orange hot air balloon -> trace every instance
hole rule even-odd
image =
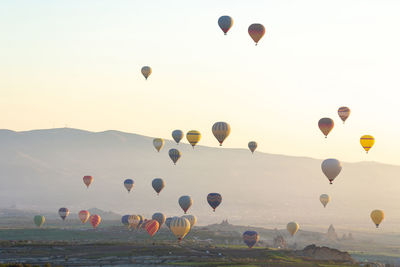
[[[342,121],[343,121],[343,125],[347,119],[350,115],[351,112],[350,108],[346,107],[343,106],[338,109],[338,114]]]
[[[155,235],[153,234],[156,234],[159,228],[159,222],[156,220],[150,220],[146,222],[145,227],[146,230],[151,237]]]
[[[85,224],[88,220],[90,216],[90,215],[89,211],[85,210],[81,210],[78,215],[83,224]]]
[[[264,36],[265,32],[265,27],[261,24],[257,24],[257,23],[255,24],[251,24],[248,29],[248,32],[251,38],[254,40],[255,44],[256,45],[257,45],[260,39]]]
[[[89,218],[89,220],[94,229],[96,229],[98,225],[99,225],[101,221],[101,217],[99,215],[95,214],[93,216],[92,214]]]
[[[327,136],[333,128],[334,126],[334,121],[332,119],[328,118],[321,118],[318,123],[319,128],[321,131],[325,136],[326,139],[327,137]]]
[[[84,184],[87,186],[87,189],[93,181],[93,177],[91,176],[84,176],[83,179]]]

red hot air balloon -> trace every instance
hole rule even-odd
[[[83,179],[84,184],[87,186],[87,189],[93,181],[93,177],[91,176],[84,176]]]
[[[157,220],[150,220],[146,222],[145,227],[146,230],[151,237],[155,235],[153,234],[156,234],[159,228],[159,224]]]
[[[265,32],[265,27],[261,24],[251,24],[248,29],[248,32],[251,38],[254,40],[255,44],[256,45],[257,45],[260,39],[264,36]]]
[[[79,215],[79,217],[83,224],[85,224],[88,220],[90,215],[89,211],[85,210],[81,210],[78,215]]]
[[[326,136],[330,133],[334,126],[334,121],[332,119],[328,118],[321,118],[318,123],[319,128],[321,131],[325,136],[326,139],[328,137]]]
[[[98,225],[99,225],[101,221],[101,217],[99,215],[95,214],[93,215],[91,215],[89,219],[90,222],[94,229],[96,229]]]

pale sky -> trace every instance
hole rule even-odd
[[[18,131],[68,126],[93,131],[118,130],[151,136],[169,138],[172,130],[181,129],[185,132],[195,128],[203,133],[201,145],[218,146],[210,130],[215,121],[225,121],[231,124],[232,133],[223,145],[234,148],[247,148],[248,141],[256,140],[262,152],[323,158],[335,157],[343,161],[377,161],[400,165],[400,126],[399,122],[400,54],[400,2],[385,0],[343,0],[215,1],[163,1],[105,0],[31,1],[5,0],[0,2],[0,127]],[[246,29],[253,23],[263,23],[267,33],[256,48]],[[332,117],[336,125],[326,141],[316,124],[321,117]],[[226,37],[218,27],[217,21],[220,15],[233,16],[234,25]],[[376,137],[376,143],[367,156],[358,141],[362,134],[370,134]],[[337,109],[342,105],[350,107],[353,112],[344,126],[338,118]],[[150,65],[154,71],[147,82],[139,71],[143,65]]]

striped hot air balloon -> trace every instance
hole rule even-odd
[[[84,184],[87,186],[87,189],[93,181],[93,177],[91,176],[84,176],[83,179]]]
[[[146,222],[145,227],[146,230],[151,237],[155,235],[153,234],[156,234],[159,228],[159,226],[160,226],[158,221],[156,220],[150,220]]]
[[[255,43],[255,45],[257,45],[261,38],[264,36],[265,32],[265,27],[261,24],[251,24],[248,29],[248,33]]]
[[[350,108],[346,107],[340,107],[338,110],[338,114],[342,121],[343,121],[343,125],[345,122],[348,118],[349,117],[351,112]]]
[[[252,248],[259,240],[259,236],[257,232],[255,231],[245,231],[243,234],[243,240],[246,245],[250,248]]]
[[[186,137],[189,143],[192,145],[192,146],[194,150],[194,146],[200,141],[201,137],[201,133],[199,131],[195,130],[193,130],[189,131],[186,135]]]
[[[187,234],[190,230],[190,222],[185,218],[179,217],[175,217],[171,220],[170,225],[170,227],[169,227],[171,231],[176,237],[180,242]]]
[[[63,219],[61,220],[65,220],[68,215],[69,215],[69,211],[68,208],[63,207],[61,208],[60,208],[58,212],[60,217]]]
[[[36,215],[35,217],[34,215],[34,222],[37,227],[41,227],[44,223],[45,221],[45,217],[40,215]]]
[[[221,29],[224,33],[224,35],[227,35],[227,33],[231,28],[233,25],[233,19],[229,16],[228,16],[224,15],[226,16],[221,16],[218,20],[218,24]]]
[[[99,215],[95,214],[93,216],[92,214],[89,218],[89,221],[93,227],[95,229],[96,229],[98,225],[99,225],[101,221],[101,217]]]
[[[218,193],[209,193],[207,197],[207,201],[210,206],[212,207],[214,212],[215,212],[215,209],[221,204],[222,200],[222,196]]]
[[[187,210],[192,206],[193,202],[192,198],[189,196],[181,196],[178,201],[178,202],[180,206],[186,215]]]
[[[373,136],[369,135],[363,135],[360,139],[360,143],[366,152],[367,153],[368,153],[370,149],[371,149],[375,142],[375,138]]]
[[[184,135],[183,131],[179,130],[175,130],[172,132],[172,136],[176,143],[179,144],[179,143],[182,139]]]
[[[164,139],[160,138],[156,138],[154,139],[153,140],[153,145],[156,149],[159,153],[160,151],[163,147],[165,143]]]
[[[89,211],[85,210],[81,210],[78,215],[79,217],[79,218],[84,225],[88,220],[90,215]]]
[[[212,130],[212,132],[213,134],[220,144],[221,147],[224,141],[229,135],[231,131],[231,128],[229,124],[225,122],[217,122],[213,125]]]
[[[321,118],[318,123],[319,128],[321,131],[325,136],[326,139],[327,137],[327,136],[333,128],[334,126],[334,121],[332,119],[328,118]]]
[[[176,164],[176,162],[180,159],[181,155],[181,152],[179,150],[175,149],[170,149],[169,152],[169,156],[173,162],[174,164],[175,166]]]
[[[248,143],[248,147],[253,154],[256,149],[258,145],[257,146],[257,142],[253,141],[251,141]]]
[[[126,179],[124,182],[124,187],[127,189],[128,193],[129,193],[134,186],[134,181],[131,179]]]
[[[152,185],[153,188],[156,192],[158,196],[159,194],[164,187],[165,187],[165,181],[164,183],[163,179],[159,178],[155,178],[154,180],[153,178]]]
[[[160,228],[164,223],[166,221],[166,217],[163,213],[157,212],[156,214],[155,212],[152,216],[152,219],[158,221],[159,225]]]
[[[152,72],[152,68],[148,66],[144,66],[143,68],[142,66],[141,72],[142,74],[145,78],[147,80],[149,76],[150,76]]]

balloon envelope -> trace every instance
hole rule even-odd
[[[160,138],[156,138],[154,139],[153,140],[153,144],[157,151],[159,152],[163,147],[165,143],[164,139]]]
[[[153,178],[152,185],[153,189],[157,192],[157,196],[165,186],[165,181],[164,183],[163,179],[159,178],[155,178],[154,180]]]
[[[368,153],[368,152],[372,147],[374,145],[375,141],[374,137],[370,135],[363,135],[360,139],[360,143],[366,152]]]
[[[207,197],[207,201],[209,204],[213,209],[213,211],[221,204],[222,200],[222,196],[218,193],[209,193]]]
[[[261,24],[251,24],[248,29],[248,32],[251,37],[255,43],[257,45],[261,38],[264,36],[265,32],[265,27]]]
[[[258,145],[257,142],[253,141],[251,141],[248,143],[248,147],[253,154],[256,149]]]
[[[298,231],[299,227],[299,225],[295,222],[289,222],[287,225],[287,229],[288,231],[291,235],[292,236]]]
[[[212,132],[213,134],[220,144],[221,147],[224,141],[229,135],[231,131],[231,128],[229,124],[225,122],[217,122],[213,125],[212,130]]]
[[[69,210],[67,208],[63,207],[64,208],[60,208],[58,212],[60,217],[63,219],[61,220],[65,220],[68,215],[69,215]]]
[[[201,137],[201,133],[199,131],[195,130],[193,130],[189,131],[186,135],[186,137],[188,141],[192,146],[194,148],[195,145],[200,141]]]
[[[337,176],[338,176],[342,169],[341,162],[336,159],[327,159],[323,161],[321,165],[321,168],[323,172],[330,182],[331,185],[333,181]]]
[[[328,118],[321,118],[318,123],[319,128],[323,134],[324,134],[326,138],[327,136],[333,128],[334,126],[334,121],[332,119]]]
[[[351,111],[348,107],[340,107],[338,110],[338,114],[341,119],[343,122],[344,124],[346,120],[347,120],[350,115]]]
[[[134,186],[134,181],[131,179],[127,179],[124,181],[124,185],[128,192],[132,191],[131,190]]]
[[[96,229],[98,225],[99,225],[101,221],[101,217],[99,215],[95,214],[93,216],[92,214],[89,218],[89,220],[94,229]]]
[[[145,77],[146,81],[150,75],[151,75],[152,71],[151,67],[147,66],[143,66],[145,67],[142,67],[141,71],[142,75]]]
[[[145,227],[146,230],[151,237],[155,235],[154,234],[158,231],[159,227],[159,222],[156,220],[150,220],[146,222]]]
[[[175,130],[172,132],[172,136],[176,143],[179,144],[179,143],[182,139],[184,135],[183,131],[179,130]]]
[[[373,210],[370,215],[371,218],[373,222],[376,226],[377,229],[382,221],[383,221],[384,217],[384,212],[381,210]]]
[[[321,194],[320,197],[320,201],[325,208],[328,203],[329,203],[330,199],[329,195],[325,194]]]
[[[129,221],[128,220],[130,216],[131,215],[123,215],[121,219],[122,224],[126,226],[130,225],[129,224]]]
[[[170,225],[170,227],[169,227],[171,231],[176,237],[180,242],[187,234],[190,230],[190,222],[185,218],[179,217],[175,217],[171,220]]]
[[[45,221],[45,217],[40,215],[36,215],[35,217],[34,215],[34,222],[37,227],[41,227],[44,223]]]
[[[79,218],[84,225],[88,220],[90,215],[89,211],[85,210],[81,210],[78,215],[79,217]]]
[[[226,35],[227,33],[233,25],[233,19],[229,16],[221,16],[218,20],[218,24],[221,29],[224,33]]]
[[[243,240],[246,245],[250,248],[251,248],[258,242],[259,238],[259,236],[257,232],[255,231],[245,231],[243,234]]]
[[[159,225],[160,228],[164,223],[166,220],[166,216],[162,213],[157,212],[159,213],[155,213],[152,215],[152,219],[158,221]]]
[[[175,165],[176,163],[180,158],[181,156],[181,152],[179,150],[175,149],[170,149],[169,152],[169,156]]]
[[[178,202],[180,206],[186,215],[187,210],[191,207],[193,202],[191,197],[189,196],[181,196],[178,201]]]
[[[87,186],[87,189],[93,181],[93,177],[91,176],[84,176],[83,179],[84,184]]]

